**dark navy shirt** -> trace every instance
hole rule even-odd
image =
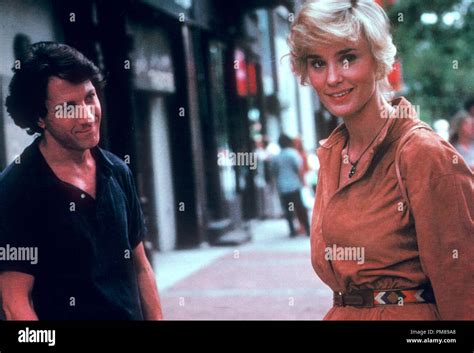
[[[137,281],[134,269],[132,251],[142,241],[145,231],[144,219],[130,170],[124,162],[111,153],[97,147],[91,150],[97,164],[97,186],[96,199],[71,184],[61,181],[50,168],[39,149],[37,139],[23,152],[18,161],[11,164],[0,176],[0,246],[6,249],[37,248],[37,261],[27,261],[25,256],[21,259],[14,260],[4,257],[0,262],[0,271],[18,271],[33,275],[35,279],[32,295],[34,307],[39,319],[78,320],[86,319],[95,320],[143,320]]]

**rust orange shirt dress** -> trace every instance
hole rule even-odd
[[[401,153],[400,169],[412,212],[405,205],[397,180],[394,160],[399,140],[408,129],[420,122],[412,105],[403,97],[391,102],[396,110],[386,123],[376,140],[360,161],[350,182],[339,188],[339,175],[341,163],[341,154],[349,135],[343,123],[327,139],[320,142],[321,146],[317,151],[320,162],[320,168],[311,228],[311,255],[313,267],[320,278],[335,292],[348,293],[359,290],[375,290],[408,289],[431,285],[437,304],[419,303],[409,303],[402,305],[383,305],[371,307],[333,306],[325,316],[324,320],[453,320],[474,319],[474,241],[474,215],[473,174],[457,151],[433,131],[418,128],[408,139]],[[364,249],[364,261],[328,259],[326,255],[328,250],[338,247]]]

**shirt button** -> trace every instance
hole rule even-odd
[[[86,197],[85,194],[82,193],[81,196],[82,200],[83,199]]]

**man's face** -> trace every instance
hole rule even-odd
[[[376,84],[376,73],[377,65],[370,51],[367,40],[363,36],[356,42],[345,41],[332,43],[331,45],[320,45],[313,48],[313,52],[308,57],[307,63],[309,80],[311,84],[316,91],[323,105],[334,115],[344,118],[353,116],[361,109],[372,96],[375,90]]]
[[[48,94],[46,102],[48,113],[45,119],[40,119],[38,125],[44,129],[44,136],[47,142],[52,139],[63,148],[78,151],[83,151],[94,147],[99,143],[100,135],[101,106],[94,87],[90,80],[77,84],[75,84],[57,77],[51,77],[48,83]]]

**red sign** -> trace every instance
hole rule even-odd
[[[388,76],[388,80],[390,84],[395,91],[400,91],[402,88],[403,84],[402,73],[401,64],[399,60],[400,59],[396,59],[392,67],[392,71],[390,72]]]
[[[239,96],[246,96],[248,92],[247,83],[247,73],[246,66],[245,55],[242,50],[236,49],[234,56],[234,67],[236,74],[236,78],[237,92]]]
[[[254,63],[247,64],[245,59],[245,55],[243,51],[236,48],[234,56],[234,67],[236,74],[237,95],[242,97],[250,95],[256,95],[257,91],[257,84],[256,67]]]
[[[256,67],[254,63],[250,63],[247,67],[248,81],[248,94],[253,96],[257,94],[257,82],[256,71]]]

